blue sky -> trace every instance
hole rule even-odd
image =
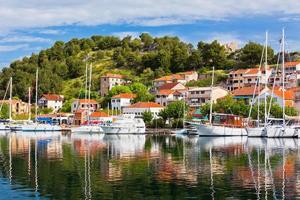
[[[0,67],[6,66],[12,61],[49,47],[57,40],[67,41],[73,38],[89,37],[93,35],[114,35],[122,37],[129,35],[136,37],[143,32],[147,32],[155,36],[171,35],[178,36],[183,40],[195,44],[200,40],[209,41],[216,39],[223,43],[237,41],[240,47],[249,41],[264,42],[264,31],[269,30],[270,43],[274,49],[278,50],[278,42],[283,26],[286,30],[287,48],[291,51],[300,51],[300,1],[288,0],[284,1],[274,0],[266,0],[262,2],[250,0],[187,0],[183,1],[177,0],[90,0],[86,1],[72,0],[59,1],[55,0],[25,0],[21,1],[15,0],[0,0]]]

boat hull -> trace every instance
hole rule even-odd
[[[298,137],[298,130],[296,128],[292,127],[288,127],[288,126],[284,128],[281,126],[269,126],[267,129],[267,136],[271,138],[294,138]]]
[[[144,134],[146,130],[145,129],[145,128],[128,127],[121,127],[105,126],[100,127],[102,128],[104,133],[109,134]]]
[[[250,127],[246,128],[246,129],[248,137],[267,137],[267,133],[265,127],[259,127],[251,128]]]
[[[214,126],[203,124],[192,124],[197,128],[197,132],[199,136],[209,136],[213,137],[222,136],[246,136],[247,134],[245,128],[237,128],[221,126]]]
[[[39,124],[31,124],[27,125],[23,125],[19,128],[15,129],[18,131],[29,132],[42,132],[44,131],[49,132],[60,131],[62,130],[60,126],[55,126]]]
[[[81,127],[77,127],[71,128],[71,132],[74,133],[102,133],[103,131],[101,127],[99,126],[79,126]]]

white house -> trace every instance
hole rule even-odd
[[[132,101],[136,96],[135,94],[129,93],[124,93],[116,95],[111,98],[111,108],[114,110],[121,110],[123,107],[131,105]]]
[[[40,108],[49,108],[53,109],[53,112],[56,112],[61,109],[63,104],[64,98],[62,95],[52,94],[43,94],[41,98],[39,99],[38,104]]]
[[[204,104],[210,102],[211,97],[214,103],[217,99],[225,97],[227,94],[228,96],[228,92],[227,90],[220,87],[213,87],[211,90],[211,87],[194,87],[196,88],[191,88],[188,90],[187,101],[189,102],[187,102],[190,107],[199,107]]]
[[[185,90],[159,90],[156,95],[155,102],[163,106],[167,106],[168,104],[172,102],[181,100],[185,100],[186,95],[187,91]]]
[[[100,92],[101,96],[103,96],[107,95],[110,90],[115,86],[124,84],[126,82],[123,75],[117,74],[108,73],[102,76],[101,77],[100,81],[101,83],[100,88]]]
[[[89,109],[91,112],[95,112],[99,107],[98,102],[96,100],[92,99],[88,100],[90,99],[77,99],[73,101],[71,107],[71,112],[74,113],[78,110],[88,110],[86,109],[91,108]]]
[[[146,111],[150,111],[152,114],[154,118],[158,118],[158,115],[159,113],[164,107],[154,102],[139,102],[134,104],[133,104],[129,106],[123,108],[123,114],[132,114],[136,116],[134,117],[142,117],[142,114]]]

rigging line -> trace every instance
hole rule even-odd
[[[9,81],[4,95],[3,100],[0,106],[0,110],[1,112],[4,102],[4,101],[8,92],[8,90],[10,86],[10,81]]]
[[[273,95],[277,81],[276,78],[277,80],[277,76],[279,69],[280,56],[281,54],[280,52],[282,51],[282,47],[280,43],[279,55],[278,53],[277,60],[276,68],[275,72],[274,79],[272,87],[272,91],[270,97],[271,95],[269,103],[268,114],[267,119],[269,119],[272,105],[273,97]]]

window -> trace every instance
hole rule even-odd
[[[201,91],[201,94],[205,94],[205,91]]]

